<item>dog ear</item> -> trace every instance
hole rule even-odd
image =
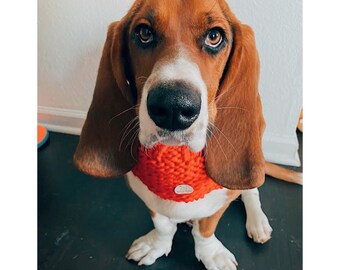
[[[262,108],[258,90],[259,66],[259,61],[253,32],[249,26],[240,23],[229,10],[230,18],[233,29],[233,39],[231,52],[220,84],[220,88],[215,100],[217,112],[214,124],[211,127],[211,136],[207,143],[206,154],[206,167],[208,175],[219,184],[230,189],[239,189],[241,190],[254,188],[263,184],[265,176],[265,163],[262,151],[261,140],[265,125],[264,119],[262,113]]]
[[[135,137],[138,123],[134,104],[133,87],[130,83],[133,79],[129,79],[128,62],[129,56],[124,44],[126,37],[124,37],[124,26],[122,22],[115,22],[110,25],[108,31],[106,40],[102,54],[94,93],[91,105],[88,112],[87,117],[80,136],[80,140],[74,156],[74,163],[81,171],[97,177],[116,177],[125,174],[135,166],[137,154],[137,143]]]

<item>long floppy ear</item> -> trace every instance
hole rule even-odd
[[[249,26],[241,24],[229,10],[228,14],[232,24],[233,30],[233,37],[232,50],[225,69],[216,101],[217,112],[214,125],[212,127],[213,134],[208,141],[206,152],[206,167],[208,175],[215,181],[221,185],[230,189],[239,189],[243,190],[257,187],[263,184],[265,176],[264,167],[265,163],[261,147],[261,140],[265,125],[262,113],[261,101],[258,92],[259,64],[258,56],[253,32]]]
[[[123,175],[130,170],[136,163],[135,157],[137,157],[137,144],[135,138],[137,127],[137,121],[134,103],[133,89],[129,82],[132,80],[128,75],[129,74],[128,65],[129,57],[124,45],[125,39],[123,30],[124,26],[122,22],[115,22],[110,25],[104,47],[100,64],[92,102],[84,125],[80,136],[80,140],[74,156],[74,163],[80,170],[91,175],[99,177],[115,177]]]

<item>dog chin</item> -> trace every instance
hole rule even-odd
[[[173,137],[167,137],[169,138],[162,139],[161,138],[160,143],[165,145],[172,146],[181,146],[186,144],[180,140],[177,139]]]
[[[198,152],[202,151],[205,145],[205,137],[197,137],[190,140],[188,140],[185,138],[177,138],[177,136],[170,136],[162,137],[155,135],[151,135],[148,140],[143,140],[140,136],[140,142],[143,146],[147,148],[151,148],[155,145],[157,144],[161,144],[169,146],[180,146],[187,145],[193,153],[194,152]]]

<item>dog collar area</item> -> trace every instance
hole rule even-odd
[[[140,146],[138,150],[138,160],[137,164],[132,170],[133,174],[139,178],[148,188],[152,192],[163,199],[179,202],[190,202],[201,199],[207,194],[214,190],[224,188],[212,180],[206,173],[203,153],[194,153],[186,146],[170,146],[159,144],[150,149]]]

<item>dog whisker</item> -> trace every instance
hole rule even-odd
[[[132,138],[133,138],[132,141],[130,148],[130,153],[132,157],[136,162],[138,160],[134,157],[133,152],[133,147],[135,140],[136,140],[139,133],[139,129],[137,129],[134,134]]]
[[[137,105],[135,105],[121,112],[113,117],[109,120],[109,126],[111,123],[111,121],[127,112],[136,108],[137,108]]]
[[[211,122],[208,123],[213,126],[215,128],[217,128],[215,129],[221,133],[221,134],[227,141],[233,149],[235,152],[235,153],[239,153],[238,152],[231,142],[227,137],[216,125]],[[214,135],[213,132],[212,135]]]
[[[143,146],[143,150],[145,154],[148,158],[151,158],[148,153],[147,149],[144,147]]]
[[[234,90],[234,89],[239,87],[241,84],[241,83],[234,85],[228,89],[229,90],[223,92],[223,93],[218,95],[217,98],[218,99],[219,99],[223,96],[229,93]]]
[[[213,10],[218,3],[217,0],[215,0],[214,4],[212,5],[210,10],[209,11],[209,12]],[[221,17],[222,20],[224,20],[226,19]],[[218,18],[217,15],[216,17]]]
[[[211,134],[218,144],[227,162],[228,159],[223,149],[223,148],[220,143],[218,139],[214,133],[211,133]]]
[[[230,109],[235,109],[244,111],[249,112],[249,110],[239,107],[227,106],[229,107],[218,107],[215,109],[219,110]]]
[[[208,149],[207,138],[205,144],[205,145],[203,153],[203,157],[206,158],[208,154]],[[208,127],[207,128],[208,137],[210,137],[212,133],[211,129]]]
[[[121,149],[122,144],[123,142],[128,136],[131,132],[133,132],[129,140],[126,145],[125,149],[125,151],[127,147],[131,141],[131,140],[135,134],[135,133],[139,131],[139,128],[136,127],[139,125],[139,121],[137,122],[136,122],[134,126],[131,128],[127,134],[121,141],[119,149]]]
[[[139,133],[139,128],[136,130],[135,131],[129,140],[125,147],[125,149],[126,151],[129,144],[130,144],[130,153],[132,158],[137,162],[137,159],[134,157],[133,152],[133,147],[135,140],[136,140]],[[131,142],[131,144],[129,143]]]
[[[136,127],[139,123],[138,118],[138,116],[134,118],[124,127],[123,131],[124,130],[125,130],[121,138],[120,144],[119,146],[119,150],[121,150],[121,147],[124,141],[127,137]],[[135,121],[137,121],[132,128],[130,128]]]
[[[132,135],[130,137],[125,146],[125,150],[126,150],[128,146],[132,141],[133,143],[133,140],[136,134],[137,133],[139,132],[139,128],[135,129],[135,130],[133,129],[137,127],[136,126],[135,124],[134,128],[133,128],[129,131],[133,131]]]
[[[127,143],[125,147],[125,151],[126,150],[129,144],[133,142],[134,138],[139,131],[139,128],[135,129],[139,123],[140,122],[136,123],[132,129],[130,130],[133,131],[133,132]]]
[[[123,139],[126,133],[129,129],[131,125],[132,125],[134,121],[138,121],[138,116],[135,117],[127,123],[127,125],[122,129],[120,133],[124,132],[123,133],[122,138]]]

